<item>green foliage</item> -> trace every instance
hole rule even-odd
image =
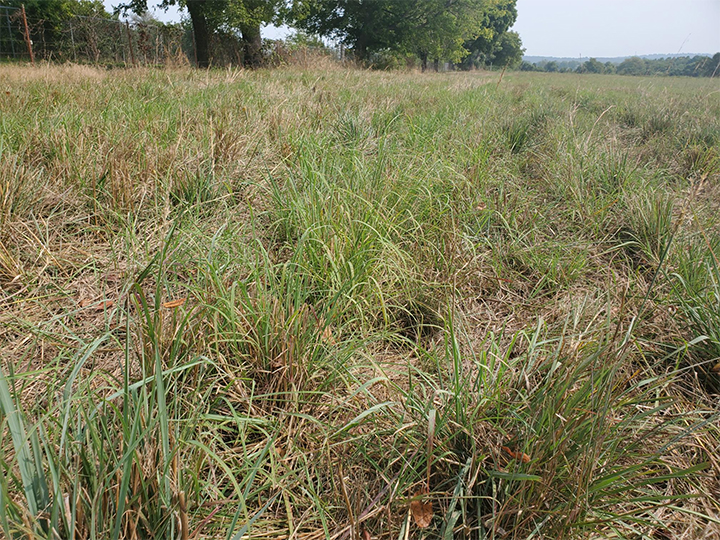
[[[24,4],[27,16],[30,19],[46,21],[47,29],[55,28],[55,26],[72,17],[77,16],[110,17],[106,11],[102,0],[6,0],[2,3],[5,6],[20,8]]]
[[[622,62],[617,69],[617,74],[630,75],[648,75],[647,61],[638,57],[630,57]]]
[[[478,28],[472,38],[468,40],[465,46],[469,53],[462,63],[464,67],[478,67],[485,64],[489,64],[505,66],[520,63],[521,57],[518,61],[518,50],[522,51],[520,38],[518,34],[512,35],[507,35],[509,29],[515,22],[517,18],[516,0],[492,0],[484,3]],[[497,54],[501,57],[496,61]]]
[[[542,71],[551,72],[575,70],[577,73],[610,74],[616,73],[621,75],[650,76],[657,75],[672,76],[709,77],[717,76],[720,64],[720,53],[716,53],[712,58],[706,56],[684,57],[676,57],[660,59],[646,59],[638,57],[630,57],[617,64],[608,61],[604,65],[593,57],[583,63],[575,62],[540,62],[532,69],[528,66],[520,68],[527,71]]]
[[[516,67],[521,63],[524,50],[522,44],[519,34],[517,32],[509,31],[503,33],[499,41],[499,48],[494,54],[492,61],[493,65],[500,66]]]
[[[360,60],[369,60],[373,54],[387,50],[418,55],[425,69],[428,59],[455,62],[459,62],[473,50],[488,57],[504,48],[504,57],[509,63],[515,60],[519,46],[519,36],[509,37],[501,44],[503,36],[516,18],[515,0],[462,0],[449,3],[442,0],[401,0],[394,2],[363,2],[359,0],[296,0],[292,11],[295,24],[311,33],[336,38],[353,49]]]
[[[284,40],[291,48],[325,48],[324,42],[317,36],[301,31],[296,31]]]
[[[600,74],[605,72],[605,66],[595,58],[591,58],[582,64],[577,70],[580,73],[589,73]]]
[[[66,21],[76,16],[104,18],[112,17],[106,11],[102,0],[7,0],[1,5],[18,8],[24,5],[31,33],[31,39],[39,44],[49,42],[59,50],[62,45],[62,35]]]

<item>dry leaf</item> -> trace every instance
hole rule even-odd
[[[169,308],[167,309],[179,307],[181,306],[186,302],[187,298],[179,298],[174,300],[163,303],[162,306],[164,308]]]
[[[88,299],[84,299],[80,301],[79,302],[79,307],[84,308],[88,306],[92,303],[92,301]]]
[[[521,452],[516,452],[512,450],[507,446],[503,446],[502,449],[510,455],[514,459],[516,459],[524,463],[528,463],[532,460],[528,454]]]
[[[110,308],[114,305],[114,301],[112,300],[106,300],[98,303],[96,307],[96,311],[102,311]]]
[[[720,363],[717,363],[711,370],[711,372],[716,373],[720,373]]]
[[[322,331],[322,335],[321,336],[324,341],[330,345],[335,345],[336,341],[331,330],[329,326]]]
[[[361,534],[363,540],[371,540],[371,536],[369,531],[363,526]]]
[[[429,526],[433,516],[432,501],[428,501],[427,503],[422,502],[422,497],[428,493],[424,490],[420,490],[415,495],[410,506],[412,515],[416,525],[420,528],[425,528]]]

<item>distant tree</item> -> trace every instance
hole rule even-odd
[[[522,61],[519,67],[520,71],[542,71],[534,64],[526,61]]]
[[[693,60],[693,69],[698,76],[712,77],[720,75],[720,52],[713,54],[713,57],[695,57]]]
[[[493,64],[497,66],[501,66],[516,67],[521,63],[524,50],[519,33],[512,31],[502,33],[499,43],[499,49],[494,53]]]
[[[631,57],[626,59],[618,65],[609,61],[603,64],[594,58],[582,63],[575,61],[542,61],[536,66],[537,70],[551,72],[556,70],[563,73],[573,71],[577,73],[597,73],[646,76],[691,76],[691,77],[720,75],[720,53],[716,53],[713,57],[701,56],[690,57],[686,56],[678,56],[667,58],[644,59],[639,57]],[[531,66],[524,62],[521,66],[521,70],[531,70]]]
[[[703,75],[712,77],[715,76],[720,76],[720,52],[718,52],[713,55],[710,62],[706,64],[705,69]]]
[[[578,68],[578,71],[582,73],[590,73],[597,74],[604,73],[605,69],[604,65],[595,58],[590,58],[589,60],[583,63],[581,67]]]
[[[645,75],[647,71],[646,61],[640,57],[634,56],[624,60],[617,68],[617,73],[625,75]]]

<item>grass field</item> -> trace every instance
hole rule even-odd
[[[260,538],[268,540],[455,538],[720,538],[720,430],[718,407],[720,340],[720,83],[715,80],[505,73],[416,74],[333,69],[256,71],[101,71],[90,68],[1,66],[0,71],[0,434],[0,525],[6,538]]]

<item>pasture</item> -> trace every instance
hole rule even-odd
[[[0,527],[7,538],[261,538],[267,540],[450,538],[720,538],[720,428],[718,410],[720,339],[720,85],[716,79],[505,73],[392,73],[327,68],[314,70],[101,70],[78,66],[0,66],[0,456]]]

